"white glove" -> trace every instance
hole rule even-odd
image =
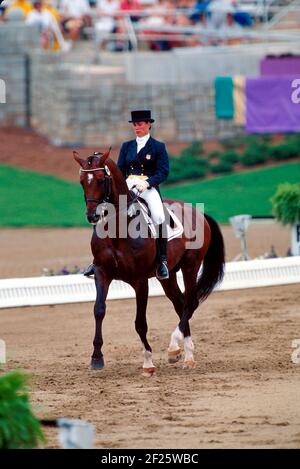
[[[141,182],[139,182],[139,183],[135,185],[136,189],[140,192],[144,192],[149,186],[149,183],[145,180],[141,180]]]

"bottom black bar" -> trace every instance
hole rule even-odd
[[[144,466],[149,466],[158,464],[162,465],[187,465],[191,466],[206,465],[203,467],[211,467],[212,464],[222,464],[222,468],[226,464],[230,464],[230,468],[237,467],[241,468],[241,464],[254,464],[258,463],[262,464],[264,468],[282,468],[295,467],[296,460],[299,465],[300,455],[300,450],[209,450],[187,449],[153,449],[149,450],[127,449],[97,449],[93,450],[13,450],[1,451],[1,466],[4,467],[3,463],[16,464],[24,465],[24,463],[30,464],[30,467],[53,467],[54,464],[65,463],[70,464],[74,463],[77,467],[92,468],[113,466],[117,466],[133,468]]]

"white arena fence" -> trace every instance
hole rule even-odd
[[[82,275],[67,275],[61,276],[26,278],[0,280],[0,308],[76,303],[95,301],[96,293],[94,281],[86,278]],[[293,257],[235,262],[226,263],[225,276],[223,282],[216,290],[220,291],[300,283],[300,256]],[[135,292],[131,286],[121,281],[113,281],[110,286],[107,300],[134,298]],[[150,278],[149,283],[149,296],[164,296],[163,290],[156,278]],[[180,270],[178,277],[180,287],[183,291],[182,274]]]

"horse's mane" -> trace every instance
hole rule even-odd
[[[115,161],[110,158],[107,158],[104,164],[106,164],[111,172],[115,185],[118,190],[119,194],[125,194],[130,195],[130,193],[127,185],[126,180],[122,172]]]

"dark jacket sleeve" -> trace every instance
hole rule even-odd
[[[121,148],[117,163],[117,165],[123,174],[126,179],[126,156],[127,142],[123,143]]]
[[[166,180],[168,176],[169,172],[169,159],[165,144],[164,144],[160,142],[156,144],[157,146],[157,153],[158,153],[157,157],[156,170],[154,175],[149,177],[147,182],[148,182],[150,186],[149,188],[157,186]]]

